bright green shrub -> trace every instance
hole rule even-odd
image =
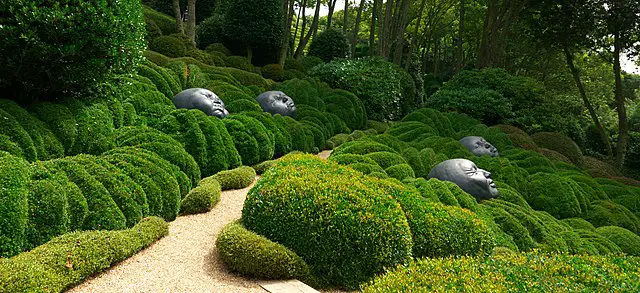
[[[269,169],[273,167],[277,162],[277,161],[275,158],[274,160],[270,160],[259,163],[251,167],[256,171],[256,174],[260,175],[267,171]]]
[[[169,35],[177,32],[176,22],[174,18],[166,14],[157,11],[149,7],[143,5],[144,17],[154,22],[160,29],[163,35]]]
[[[603,236],[597,233],[597,232],[594,228],[594,231],[584,230],[577,229],[576,232],[580,237],[583,242],[586,242],[594,246],[594,248],[598,250],[598,254],[603,255],[607,255],[614,254],[618,255],[622,253],[622,251],[620,247],[606,237]]]
[[[640,233],[640,221],[633,213],[623,206],[607,200],[599,200],[591,203],[591,205],[584,218],[596,227],[607,226],[619,226],[627,229],[635,233]]]
[[[19,145],[12,141],[10,137],[6,135],[2,134],[0,134],[0,151],[6,152],[11,155],[18,157],[24,157],[24,154],[22,150]]]
[[[258,151],[259,157],[259,161],[264,161],[272,159],[274,155],[275,142],[275,138],[272,132],[266,129],[262,123],[256,119],[246,115],[239,114],[237,115],[231,115],[224,120],[234,120],[239,121],[243,124],[246,129],[248,134],[255,139],[259,147]],[[258,162],[247,162],[247,164],[251,165]]]
[[[29,203],[28,205],[30,172],[26,161],[20,158],[10,155],[5,152],[0,152],[0,187],[0,222],[0,256],[5,257],[12,256],[21,252],[27,239],[25,233],[28,227]]]
[[[256,119],[262,123],[267,130],[267,132],[271,132],[273,135],[273,139],[275,143],[274,148],[274,157],[280,157],[290,152],[292,144],[291,137],[288,131],[278,124],[275,119],[271,114],[264,112],[260,111],[258,112],[247,112],[242,114],[249,116]]]
[[[207,115],[200,111],[193,111],[193,114],[198,122],[199,127],[206,139],[206,153],[207,151],[206,163],[201,167],[201,171],[202,176],[209,176],[218,172],[229,168],[230,164],[229,157],[235,154],[231,152],[227,153],[227,148],[232,146],[226,146],[224,141],[222,139],[222,133],[220,132],[220,128],[224,128],[224,124],[216,117],[207,116]],[[237,155],[237,151],[236,150],[235,155]]]
[[[28,134],[32,140],[37,153],[37,158],[41,160],[53,159],[64,155],[64,149],[61,143],[51,131],[40,121],[14,102],[9,100],[2,99],[0,102],[0,107],[9,114],[16,119],[16,120]]]
[[[372,141],[360,140],[358,141],[350,141],[343,144],[336,148],[332,154],[338,155],[339,154],[350,154],[348,153],[365,155],[367,154],[377,152],[387,152],[394,153],[395,151],[394,149],[386,145]]]
[[[7,3],[0,8],[2,26],[0,34],[4,36],[0,51],[13,53],[1,55],[5,68],[0,75],[0,79],[7,81],[20,91],[35,93],[56,93],[72,89],[80,89],[100,81],[110,74],[131,72],[141,60],[145,45],[144,36],[146,32],[140,1],[129,0],[110,3],[103,1],[70,1],[60,5],[48,5],[41,3],[14,1]]]
[[[339,133],[332,137],[327,140],[326,145],[327,149],[334,149],[346,142],[348,141],[352,141],[353,139],[349,134],[341,133]]]
[[[367,120],[366,127],[367,128],[371,129],[371,128],[375,129],[378,134],[382,134],[383,133],[387,130],[389,129],[390,125],[387,123],[382,122],[373,120]]]
[[[126,219],[122,212],[112,198],[108,190],[80,164],[68,159],[49,161],[45,163],[45,167],[50,170],[59,170],[65,172],[69,180],[76,184],[81,191],[86,200],[88,209],[82,228],[84,230],[117,230],[126,228]]]
[[[222,66],[225,64],[224,60],[220,59],[219,57],[215,57],[207,53],[207,52],[196,49],[192,49],[185,52],[184,56],[189,57],[191,57],[205,64],[212,66]]]
[[[527,251],[535,248],[537,244],[532,237],[526,227],[525,227],[512,215],[500,207],[494,207],[483,204],[482,206],[487,208],[493,219],[503,232],[512,237],[514,242],[520,251]]]
[[[242,224],[233,222],[227,225],[221,232],[216,240],[216,246],[222,262],[231,270],[246,276],[267,279],[298,279],[306,282],[313,281],[309,266],[296,254],[284,246],[274,242],[243,227]]]
[[[560,153],[570,159],[575,165],[581,166],[585,163],[580,149],[575,142],[574,142],[569,138],[559,133],[549,132],[539,132],[532,135],[532,138],[538,146],[559,152]]]
[[[291,149],[294,150],[304,152],[311,152],[314,146],[313,135],[308,135],[303,125],[292,118],[287,116],[283,116],[275,115],[274,119],[278,126],[288,132],[291,139]]]
[[[12,115],[5,111],[0,108],[0,134],[5,135],[21,149],[24,156],[23,158],[29,161],[35,161],[37,158],[37,151],[34,145],[33,141],[27,132]]]
[[[504,184],[499,184],[499,196],[500,200],[503,200],[517,205],[528,209],[532,209],[531,208],[525,199],[517,190],[507,186],[503,188]]]
[[[471,158],[479,168],[490,171],[491,174],[494,181],[505,183],[513,187],[517,190],[524,190],[529,174],[525,169],[519,167],[508,159],[502,157],[496,158],[485,156]]]
[[[225,125],[227,130],[232,137],[235,148],[242,159],[242,163],[247,165],[252,164],[258,163],[260,161],[259,146],[255,138],[250,135],[249,132],[242,122],[232,119],[224,119],[222,120]]]
[[[387,168],[385,170],[389,177],[395,178],[399,180],[402,180],[406,178],[414,178],[416,177],[413,169],[412,169],[410,165],[406,164],[398,164]]]
[[[209,51],[209,46],[217,44],[224,47],[221,43],[223,37],[222,30],[223,23],[224,19],[220,13],[214,13],[210,16],[206,16],[208,17],[196,26],[195,39],[198,48],[202,49],[207,48],[207,51]]]
[[[149,45],[149,49],[162,54],[166,56],[174,58],[181,57],[185,56],[187,49],[183,42],[178,39],[171,36],[160,36],[151,41]]]
[[[107,106],[101,103],[95,103],[90,105],[86,105],[77,100],[71,100],[66,104],[74,114],[77,128],[77,134],[76,139],[71,149],[67,150],[67,155],[74,155],[84,153],[98,155],[115,147],[114,136],[114,127],[113,118]]]
[[[326,142],[326,138],[323,132],[323,127],[319,125],[308,120],[301,120],[301,124],[308,134],[307,136],[313,138],[313,153],[318,153],[320,150],[325,148]]]
[[[322,111],[326,109],[325,103],[320,97],[317,89],[314,85],[310,80],[292,79],[293,80],[288,80],[282,83],[278,86],[278,90],[283,92],[287,95],[291,97],[295,103],[297,108],[301,105],[307,105]]]
[[[544,292],[565,291],[591,291],[595,292],[616,291],[633,291],[637,288],[638,260],[633,258],[617,256],[606,257],[600,256],[584,256],[561,254],[546,254],[534,252],[525,254],[509,253],[486,258],[472,257],[418,260],[407,266],[401,266],[374,280],[363,288],[363,292],[428,292],[445,289],[451,291],[494,292],[536,291]],[[563,280],[561,284],[557,283],[559,279]]]
[[[120,231],[96,231],[74,232],[56,238],[33,250],[8,259],[0,263],[0,287],[7,292],[41,292],[48,291],[61,292],[68,288],[85,280],[90,276],[98,273],[146,248],[160,238],[168,234],[168,224],[159,218],[152,217],[144,219],[133,228]],[[73,267],[68,269],[65,265]]]
[[[69,229],[69,214],[66,193],[63,186],[55,181],[46,179],[44,180],[34,180],[29,183],[28,210],[28,222],[25,230],[26,240],[25,248],[30,249],[40,245],[48,241],[54,237],[66,233]]]
[[[177,109],[164,117],[155,125],[151,126],[169,135],[183,144],[186,151],[191,154],[200,167],[201,170],[207,166],[208,159],[207,146],[207,140],[199,125],[197,115],[193,112],[200,112],[196,110]]]
[[[162,66],[164,66],[168,64],[170,60],[170,58],[160,53],[153,51],[149,50],[145,50],[143,55],[147,60],[152,62],[157,65]]]
[[[339,164],[343,165],[347,165],[357,163],[363,163],[377,165],[378,163],[370,157],[358,154],[352,154],[348,153],[344,154],[335,154],[331,153],[333,154],[327,159],[330,161],[334,161]]]
[[[138,115],[136,119],[139,125],[144,125],[155,126],[164,117],[176,109],[171,100],[167,99],[165,95],[155,89],[150,91],[140,92],[135,94],[125,101],[132,105]]]
[[[264,78],[271,79],[275,81],[283,81],[285,72],[283,68],[280,64],[269,64],[264,66],[263,66],[261,70],[262,75]]]
[[[185,215],[203,213],[210,211],[220,200],[221,187],[219,182],[216,180],[207,180],[205,184],[201,184],[190,191],[181,202],[180,207],[180,215]]]
[[[333,88],[340,88],[351,92],[358,96],[364,103],[368,118],[379,121],[398,120],[413,110],[415,103],[415,86],[408,73],[394,64],[378,58],[363,58],[354,60],[343,59],[320,65],[309,71],[309,75],[328,83]]]
[[[640,237],[632,232],[624,228],[615,226],[604,226],[596,229],[596,233],[607,238],[621,248],[622,252],[632,256],[640,256]]]
[[[401,164],[405,164],[408,162],[402,156],[396,153],[392,152],[384,151],[374,152],[363,155],[373,160],[384,169],[388,168],[395,165]]]
[[[570,226],[575,229],[579,229],[591,231],[595,231],[596,229],[593,225],[584,219],[582,218],[566,218],[561,220],[562,222],[567,224]]]
[[[256,172],[253,168],[246,166],[242,166],[231,170],[222,171],[210,177],[203,179],[202,184],[208,184],[209,180],[214,180],[218,181],[220,185],[222,190],[237,189],[241,189],[247,187],[254,181],[256,176]]]
[[[296,253],[309,265],[314,274],[329,285],[354,288],[383,270],[382,268],[406,262],[410,256],[412,243],[409,227],[399,204],[382,189],[377,187],[377,179],[370,177],[361,177],[360,173],[333,163],[327,162],[310,155],[293,155],[283,157],[279,163],[264,174],[262,178],[248,194],[243,211],[242,223],[249,229],[261,235],[269,235],[269,240],[282,244]]]
[[[321,96],[326,106],[326,111],[335,115],[345,122],[345,123],[351,130],[355,130],[364,128],[368,117],[363,102],[354,94],[344,90],[333,90],[327,95]]]
[[[335,59],[348,57],[349,51],[349,45],[345,36],[339,29],[328,29],[318,34],[311,43],[309,49],[309,55],[318,57],[325,62],[329,62]]]
[[[169,83],[163,76],[160,72],[151,67],[146,64],[141,64],[137,69],[137,73],[141,76],[145,77],[152,81],[152,82],[157,88],[160,92],[164,94],[167,99],[171,99],[173,97],[174,93]]]
[[[438,198],[441,203],[452,206],[458,206],[475,211],[477,206],[477,202],[475,198],[469,194],[465,192],[458,186],[454,183],[447,181],[443,181],[433,178],[422,184],[425,184],[418,187],[423,197],[428,198]],[[434,193],[434,196],[428,193]]]
[[[438,111],[433,109],[427,108],[423,108],[410,113],[402,119],[403,122],[407,122],[412,121],[420,122],[430,127],[429,132],[437,134],[440,136],[453,136],[454,132],[451,122],[446,115],[444,115]],[[471,125],[467,126],[471,128]]]

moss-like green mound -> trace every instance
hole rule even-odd
[[[231,170],[222,171],[210,177],[203,179],[200,184],[208,184],[210,180],[216,180],[220,185],[222,190],[236,189],[240,189],[244,188],[248,186],[254,181],[256,176],[256,172],[253,168],[246,166],[242,166]]]
[[[622,252],[634,256],[640,256],[640,237],[627,229],[615,226],[607,226],[603,227],[596,228],[596,233],[607,238],[621,248]]]
[[[180,214],[183,215],[203,213],[211,210],[214,205],[220,201],[221,187],[217,180],[207,180],[206,182],[198,186],[190,191],[181,202],[180,207]]]

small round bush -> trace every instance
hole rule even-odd
[[[338,155],[339,154],[358,154],[365,155],[370,153],[381,152],[385,152],[394,153],[395,151],[394,149],[386,145],[377,142],[364,140],[360,140],[356,141],[350,141],[343,144],[336,148],[332,154]],[[402,162],[406,164],[406,161]]]
[[[410,258],[412,242],[410,230],[400,205],[385,191],[377,187],[377,179],[370,177],[362,177],[361,173],[334,163],[324,161],[312,155],[291,155],[283,157],[279,163],[264,174],[262,178],[249,192],[243,210],[242,223],[249,229],[259,234],[268,236],[269,240],[282,244],[296,253],[311,267],[313,273],[329,286],[337,286],[353,289],[388,267],[406,262]]]
[[[0,256],[5,257],[9,257],[17,254],[21,252],[26,239],[25,231],[27,226],[29,207],[28,202],[30,173],[27,162],[20,158],[10,155],[5,152],[0,152],[0,185],[4,188],[0,188]]]
[[[222,262],[231,270],[246,276],[267,279],[297,279],[307,282],[312,280],[311,273],[308,265],[296,254],[284,246],[274,242],[243,227],[242,224],[233,222],[223,228],[216,240],[216,246]]]
[[[590,208],[584,217],[588,221],[596,227],[607,226],[617,226],[625,228],[635,233],[640,233],[640,221],[636,215],[635,215],[625,207],[619,204],[606,200],[592,201]]]
[[[256,171],[252,168],[248,166],[243,166],[230,170],[222,171],[210,177],[203,179],[200,184],[205,184],[209,182],[209,180],[214,180],[218,181],[220,185],[222,190],[241,189],[249,186],[255,179],[256,175]]]
[[[575,229],[579,229],[591,231],[595,231],[596,229],[593,225],[584,219],[582,218],[568,218],[560,220],[562,221],[562,222],[567,224],[573,228]]]
[[[322,59],[318,57],[314,56],[306,55],[301,58],[300,63],[301,61],[303,68],[304,66],[304,71],[308,71],[314,67],[316,66],[324,63]]]
[[[315,56],[321,59],[325,62],[329,62],[334,59],[347,57],[349,53],[349,45],[347,39],[341,30],[332,28],[324,31],[318,34],[311,43],[309,49],[309,56]]]
[[[584,165],[584,159],[581,151],[577,144],[567,137],[559,133],[549,132],[539,132],[532,135],[532,138],[539,147],[545,148],[556,151],[567,157],[572,162],[578,166]]]
[[[273,159],[275,160],[270,160],[259,163],[251,167],[256,171],[256,174],[260,175],[262,174],[272,167],[277,163],[277,160]]]
[[[149,49],[169,57],[175,58],[178,57],[182,57],[187,53],[187,49],[183,42],[180,40],[171,36],[160,36],[151,41],[149,45]]]
[[[220,200],[221,187],[219,182],[216,180],[207,180],[205,184],[201,184],[190,191],[181,202],[180,207],[180,215],[185,215],[203,213],[210,211]]]
[[[205,50],[211,54],[213,54],[213,52],[217,52],[221,53],[226,56],[231,55],[231,54],[230,50],[225,47],[224,44],[220,43],[212,43],[208,45],[207,45]]]
[[[129,73],[141,60],[145,45],[144,37],[146,33],[141,4],[136,0],[128,0],[113,2],[92,0],[88,1],[73,0],[57,5],[20,1],[5,2],[0,8],[1,21],[0,33],[3,37],[3,41],[0,45],[0,52],[12,52],[8,54],[2,54],[0,61],[4,66],[0,78],[9,82],[22,91],[44,93],[58,92],[75,88],[83,88],[102,80],[110,73]]]
[[[278,64],[269,64],[262,67],[261,72],[263,77],[269,79],[271,79],[275,81],[283,81],[284,79],[284,70],[282,66]]]
[[[63,186],[55,181],[51,180],[35,180],[30,182],[29,187],[29,195],[28,199],[29,205],[29,218],[26,232],[28,247],[30,249],[40,245],[48,241],[54,237],[66,233],[69,229],[69,216],[67,196]]]
[[[640,237],[632,232],[624,228],[615,226],[604,226],[596,229],[596,233],[605,237],[620,247],[623,252],[632,256],[640,256]]]
[[[222,14],[218,13],[214,13],[213,15],[207,18],[196,26],[195,39],[198,48],[203,49],[207,48],[207,52],[210,45],[215,44],[220,44],[223,37],[222,33],[222,29],[224,18]],[[228,49],[227,52],[228,55]]]
[[[395,178],[399,180],[402,180],[408,178],[414,178],[416,177],[414,171],[410,165],[406,164],[399,164],[386,168],[385,171],[389,177]]]

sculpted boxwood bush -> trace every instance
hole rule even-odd
[[[69,214],[66,193],[63,186],[52,180],[34,180],[29,183],[29,192],[28,201],[29,205],[28,214],[28,223],[25,232],[27,240],[25,244],[25,248],[30,249],[46,242],[56,236],[66,233],[69,228]]]
[[[235,120],[241,122],[244,126],[248,134],[255,139],[258,145],[259,149],[258,148],[259,161],[264,161],[272,159],[274,155],[275,142],[275,138],[272,132],[267,129],[261,122],[256,119],[246,115],[240,114],[236,115],[232,115],[223,120]],[[251,165],[258,162],[247,162],[246,165]]]
[[[540,132],[532,135],[532,138],[539,147],[545,148],[556,151],[567,157],[572,162],[578,166],[584,165],[584,161],[582,153],[580,149],[575,142],[574,142],[569,138],[559,133],[549,132]]]
[[[243,166],[230,170],[222,171],[210,177],[203,179],[200,184],[205,184],[209,182],[209,180],[214,180],[218,181],[222,189],[222,190],[237,189],[241,189],[249,186],[255,179],[256,175],[256,171],[252,168],[248,166]]]
[[[324,31],[318,34],[311,43],[309,47],[309,55],[318,57],[325,62],[329,62],[335,59],[348,57],[349,51],[349,45],[345,36],[340,30],[332,28]]]
[[[310,266],[313,273],[329,286],[338,286],[353,289],[387,267],[406,262],[410,258],[412,244],[409,226],[400,206],[386,191],[376,187],[377,179],[370,177],[362,177],[361,173],[309,155],[292,155],[283,157],[279,163],[264,174],[262,178],[249,192],[243,210],[242,223],[249,229],[259,234],[268,236],[269,240],[282,244],[296,253]]]
[[[0,152],[0,184],[3,188],[0,189],[0,256],[7,257],[20,253],[26,240],[25,230],[27,229],[29,207],[28,202],[30,173],[27,162],[20,158],[10,155],[5,152]]]
[[[221,190],[220,183],[216,180],[207,180],[205,184],[201,184],[190,191],[181,202],[180,207],[180,215],[204,213],[209,211],[219,202]]]
[[[351,130],[355,130],[364,128],[368,117],[363,103],[356,95],[344,90],[333,90],[327,95],[321,96],[326,106],[326,111],[335,115],[345,122],[345,123]]]
[[[247,276],[265,279],[298,279],[308,284],[314,281],[308,265],[296,254],[284,246],[274,242],[243,227],[242,224],[234,222],[227,225],[221,232],[216,240],[216,246],[222,262],[231,270]]]
[[[37,158],[37,151],[34,145],[33,141],[27,132],[12,115],[1,109],[0,110],[0,134],[5,135],[13,142],[22,150],[23,158],[29,161],[35,161]]]
[[[542,292],[563,291],[591,291],[595,292],[618,291],[635,291],[637,287],[637,276],[640,272],[640,263],[637,258],[614,256],[607,257],[578,255],[531,253],[522,254],[510,252],[486,258],[478,257],[470,257],[418,260],[407,266],[397,267],[386,274],[375,279],[363,288],[363,292],[428,292],[446,288],[451,291],[496,292],[510,292],[532,290],[527,288],[533,288]],[[563,281],[560,289],[558,282],[559,278]],[[600,280],[610,280],[605,282]]]
[[[54,239],[32,250],[0,262],[0,288],[7,292],[62,292],[74,285],[80,283],[90,276],[100,272],[146,248],[160,238],[168,234],[168,224],[156,216],[144,219],[133,228],[119,231],[89,231],[69,233]],[[68,269],[64,264],[72,265],[72,269]]]
[[[415,174],[413,169],[412,169],[410,165],[406,164],[399,164],[391,166],[385,169],[385,171],[389,177],[395,178],[399,180],[402,180],[408,178],[415,178]]]
[[[607,200],[601,200],[592,202],[589,210],[584,217],[588,221],[596,227],[607,226],[619,226],[627,229],[635,233],[640,233],[640,221],[636,215],[623,206]]]
[[[623,252],[632,256],[640,256],[640,236],[624,228],[615,226],[604,226],[596,229],[596,233],[607,238],[618,246],[619,246],[622,251]]]
[[[149,49],[162,54],[166,56],[174,58],[181,57],[185,56],[187,49],[183,42],[177,38],[170,36],[161,36],[152,40],[149,45]]]

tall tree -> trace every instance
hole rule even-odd
[[[328,8],[327,21],[326,30],[330,29],[332,24],[332,19],[337,1],[338,0],[328,0]]]
[[[289,48],[289,40],[291,36],[291,28],[293,20],[293,17],[295,13],[294,8],[294,0],[284,0],[282,9],[285,16],[286,21],[284,23],[283,29],[283,33],[284,37],[282,41],[283,42],[280,49],[280,53],[278,63],[283,67],[285,62]]]
[[[407,19],[410,1],[408,0],[399,1],[399,7],[396,18],[395,22],[396,26],[394,34],[394,40],[393,44],[394,48],[393,59],[393,63],[399,65],[401,64],[402,54],[404,48],[405,34]]]
[[[458,35],[456,41],[457,45],[456,56],[456,61],[457,65],[456,72],[460,70],[464,67],[464,51],[463,47],[464,43],[464,33],[465,11],[465,0],[460,0],[459,7]]]
[[[360,25],[362,13],[366,2],[366,0],[361,0],[359,5],[358,7],[354,28],[352,31],[351,42],[351,57],[355,57],[356,53],[356,47],[357,41]],[[374,30],[374,26],[372,26],[370,30]],[[372,17],[373,19],[373,14]],[[346,23],[345,26],[346,28]]]
[[[484,23],[481,42],[477,56],[476,66],[481,68],[486,67],[505,67],[507,42],[511,32],[511,26],[517,21],[520,14],[529,0],[488,0],[487,12]]]
[[[308,42],[312,35],[314,35],[317,31],[319,19],[319,15],[321,6],[320,0],[316,0],[315,10],[314,17],[312,22],[311,27],[307,34],[301,37],[299,44],[295,52],[294,57],[295,59],[299,59],[302,55],[305,48]],[[303,29],[303,33],[304,35],[304,31]]]
[[[188,16],[187,35],[194,46],[196,45],[195,41],[196,19],[196,0],[188,0],[187,4],[188,10]]]
[[[347,33],[348,19],[348,16],[349,0],[345,0],[345,4],[343,14],[344,19],[343,20],[343,33],[346,37]]]
[[[370,27],[369,42],[369,54],[370,56],[374,56],[378,51],[378,47],[376,47],[375,37],[376,33],[376,29],[380,26],[376,23],[380,23],[379,12],[381,4],[381,0],[374,0],[373,3],[373,7],[372,11]],[[380,31],[379,29],[378,32]]]
[[[422,24],[422,17],[424,12],[426,1],[427,0],[422,0],[420,6],[417,16],[417,18],[414,31],[412,32],[409,44],[409,46],[407,54],[407,61],[405,64],[405,70],[408,70],[411,64],[410,60],[413,58],[415,48],[419,33],[419,30]]]
[[[174,17],[176,21],[176,26],[178,33],[184,33],[184,29],[182,17],[182,14],[180,6],[180,0],[173,0],[173,9]]]

